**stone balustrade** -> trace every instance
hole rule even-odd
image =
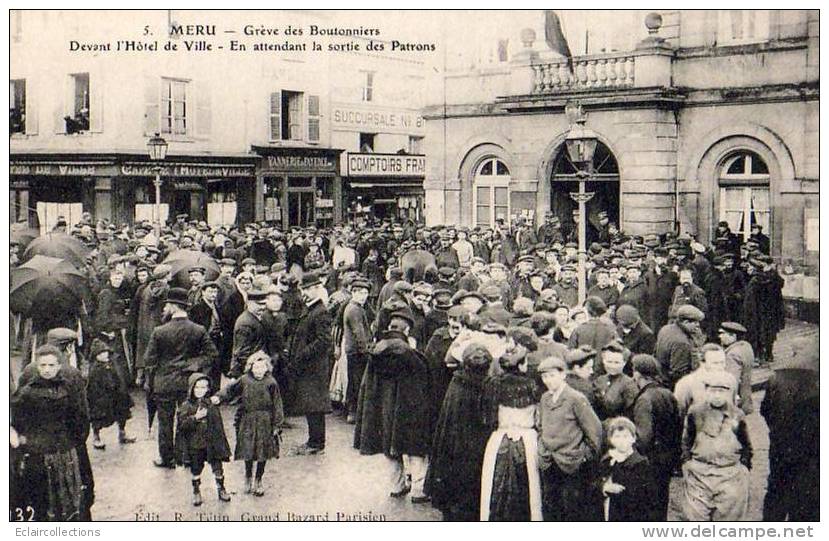
[[[577,57],[572,59],[572,71],[569,63],[563,59],[555,62],[545,63],[536,63],[531,66],[534,73],[532,94],[542,94],[578,90],[633,87],[635,83],[635,56],[628,53],[613,53],[601,55],[592,55],[588,57]]]

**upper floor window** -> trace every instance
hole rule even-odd
[[[375,73],[370,71],[362,72],[364,77],[362,91],[362,101],[367,102],[373,101],[374,79]]]
[[[10,10],[10,32],[11,38],[13,42],[18,43],[22,41],[23,35],[23,31],[22,10],[16,9],[18,10]]]
[[[187,93],[188,85],[188,81],[166,78],[162,78],[161,91],[161,133],[175,135],[186,135],[188,127],[188,97]]]
[[[423,142],[424,138],[420,136],[409,136],[409,145],[408,154],[423,154]]]
[[[90,80],[89,73],[78,73],[70,75],[71,81],[71,91],[72,93],[69,114],[65,119],[66,123],[66,133],[73,133],[89,131],[90,127]]]
[[[370,153],[374,152],[375,146],[375,140],[376,134],[372,133],[359,133],[359,146],[360,152],[365,153]]]
[[[769,40],[770,29],[769,10],[718,10],[717,43],[721,45],[739,44],[763,42]]]
[[[308,95],[302,92],[282,90],[273,92],[270,96],[270,112],[269,116],[270,122],[270,140],[275,141],[286,140],[314,142],[320,142],[320,121],[321,113],[319,95]]]
[[[498,62],[506,62],[509,60],[508,55],[508,51],[509,39],[499,39],[497,43],[497,56]]]
[[[10,80],[10,111],[9,124],[10,134],[19,133],[25,133],[26,117],[26,87],[24,78],[19,80]]]

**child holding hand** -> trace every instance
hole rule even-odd
[[[262,479],[267,461],[279,457],[280,427],[284,420],[283,405],[278,384],[272,375],[271,357],[259,350],[247,359],[245,373],[238,380],[234,380],[212,399],[214,404],[236,397],[240,398],[235,420],[236,433],[235,460],[245,460],[245,493],[263,496]],[[255,481],[252,481],[254,461],[256,462]]]

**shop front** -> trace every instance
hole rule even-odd
[[[83,212],[89,212],[94,218],[98,215],[111,220],[114,204],[112,193],[113,181],[118,172],[116,162],[102,157],[85,157],[81,160],[63,156],[38,156],[24,157],[12,156],[10,164],[10,221],[15,222],[27,222],[32,227],[40,228],[43,232],[53,229],[60,216],[70,224],[81,222]]]
[[[10,167],[10,191],[11,221],[24,221],[44,231],[51,230],[62,216],[70,226],[80,222],[83,213],[88,212],[94,221],[105,220],[118,224],[146,220],[155,221],[156,167],[147,157],[132,155],[12,155]],[[177,214],[187,214],[191,220],[204,220],[213,225],[230,225],[253,221],[255,184],[253,159],[247,158],[210,159],[177,156],[166,159],[160,169],[161,221],[166,222]]]
[[[340,175],[339,157],[341,150],[313,148],[259,147],[254,146],[252,150],[261,156],[256,174],[257,178],[256,220],[274,223],[283,229],[314,226],[323,228],[330,227],[342,221],[342,181]]]
[[[346,160],[347,181],[346,186],[346,197],[349,221],[358,222],[374,219],[401,222],[411,220],[416,223],[425,223],[425,193],[423,184],[426,170],[426,158],[422,155],[362,153],[348,153]]]
[[[254,205],[255,183],[253,160],[245,159],[222,163],[181,161],[177,156],[165,161],[160,171],[160,209],[162,221],[167,221],[180,214],[186,214],[190,220],[206,221],[210,226],[229,226],[251,222],[254,217]],[[155,209],[155,186],[156,172],[155,165],[147,161],[127,161],[120,165],[121,175],[132,183],[132,205],[134,209],[133,220],[153,220]]]

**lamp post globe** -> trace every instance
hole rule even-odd
[[[160,193],[161,183],[160,173],[162,169],[159,162],[163,161],[166,157],[168,145],[165,139],[162,138],[158,132],[150,139],[147,144],[149,151],[149,156],[152,161],[156,163],[154,167],[155,175],[155,179],[154,183],[155,189],[154,220],[154,224],[157,240],[160,236],[161,223]]]

